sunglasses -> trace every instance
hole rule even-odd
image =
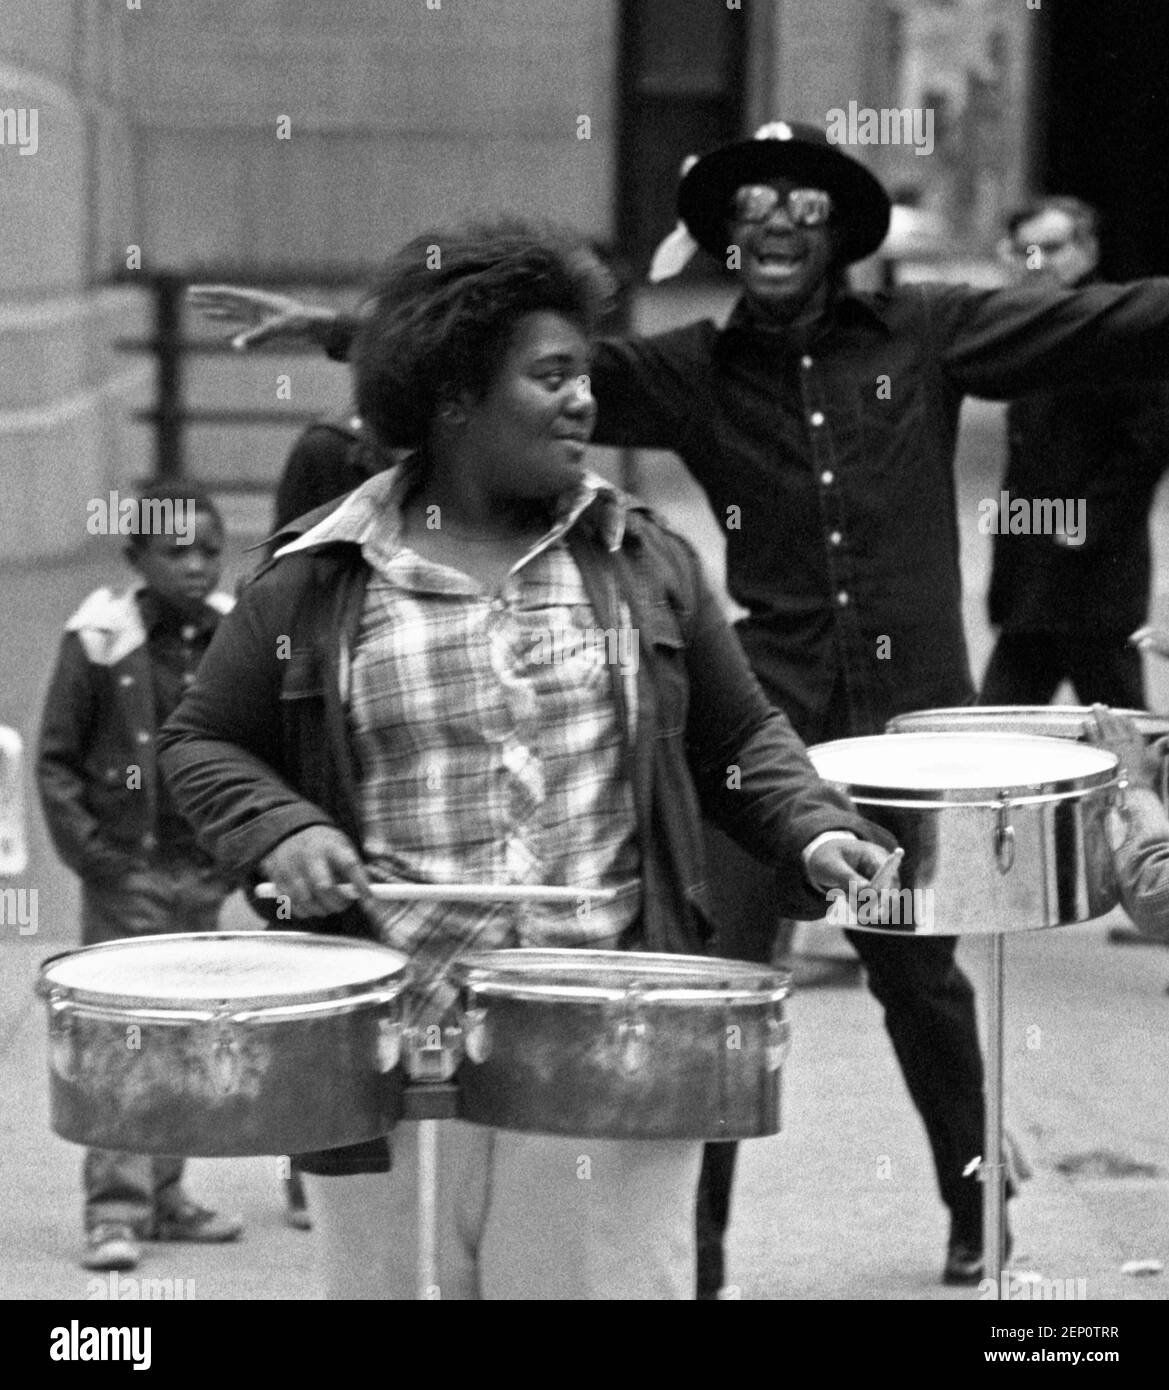
[[[794,187],[785,194],[768,185],[750,185],[741,187],[733,195],[731,210],[733,221],[753,223],[766,221],[781,203],[785,206],[786,213],[793,225],[810,227],[820,225],[827,221],[833,209],[832,199],[825,190]]]

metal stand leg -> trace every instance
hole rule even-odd
[[[993,1298],[1000,1298],[1005,1232],[1004,1214],[1006,1165],[1003,1160],[1003,1021],[1004,935],[996,931],[990,934],[990,966],[986,1021],[987,1046],[985,1092],[984,1151],[979,1175],[983,1184],[983,1229],[984,1277],[993,1280]]]
[[[440,1295],[437,1273],[437,1163],[438,1121],[429,1119],[419,1121],[418,1136],[418,1190],[417,1195],[418,1217],[418,1297],[422,1300],[436,1300]]]

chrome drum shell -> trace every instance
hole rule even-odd
[[[401,997],[410,976],[405,956],[372,943],[293,932],[222,932],[130,938],[62,953],[43,963],[36,988],[48,1008],[51,1127],[71,1143],[130,1152],[214,1156],[295,1154],[366,1141],[388,1133],[402,1113]]]
[[[451,974],[463,993],[463,1060],[459,1073],[459,1115],[467,1121],[511,1130],[612,1139],[741,1139],[776,1133],[780,1126],[781,1067],[789,1040],[784,1008],[791,980],[786,973],[740,962],[713,958],[613,951],[524,949],[485,952],[456,961]]]

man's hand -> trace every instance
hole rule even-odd
[[[285,839],[261,861],[261,872],[275,884],[278,895],[289,899],[293,916],[298,918],[326,916],[344,910],[355,900],[372,901],[369,881],[361,860],[349,838],[331,826],[313,825]]]
[[[808,876],[816,886],[826,892],[833,888],[838,888],[847,893],[850,883],[861,881],[859,887],[869,883],[878,871],[890,858],[890,853],[878,844],[853,838],[840,838],[826,841],[815,849],[808,859],[807,866]],[[895,871],[889,882],[883,882],[881,886],[894,890],[900,885]]]
[[[1148,746],[1136,725],[1130,718],[1113,713],[1104,706],[1097,704],[1092,707],[1094,722],[1085,724],[1085,732],[1089,741],[1115,754],[1133,786],[1155,790],[1160,772],[1161,761],[1158,745]]]
[[[230,328],[243,327],[232,339],[232,347],[240,351],[277,339],[315,341],[320,330],[338,317],[332,310],[306,304],[288,296],[224,285],[191,285],[188,290],[189,304],[207,318],[224,323]]]

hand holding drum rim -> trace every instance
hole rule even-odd
[[[244,351],[275,339],[292,340],[313,338],[313,329],[331,324],[336,316],[333,310],[310,305],[289,296],[225,285],[200,284],[189,286],[188,295],[191,306],[206,318],[223,323],[232,329],[238,329],[231,341],[235,350]]]
[[[1152,790],[1156,787],[1166,746],[1165,739],[1148,744],[1132,719],[1117,714],[1100,704],[1094,704],[1091,709],[1095,723],[1086,723],[1084,727],[1088,741],[1114,754],[1131,785]]]
[[[288,897],[294,917],[323,917],[342,911],[356,900],[372,902],[370,883],[360,856],[350,839],[338,829],[325,825],[313,825],[290,836],[275,847],[261,862],[262,874],[275,884],[278,895]]]

